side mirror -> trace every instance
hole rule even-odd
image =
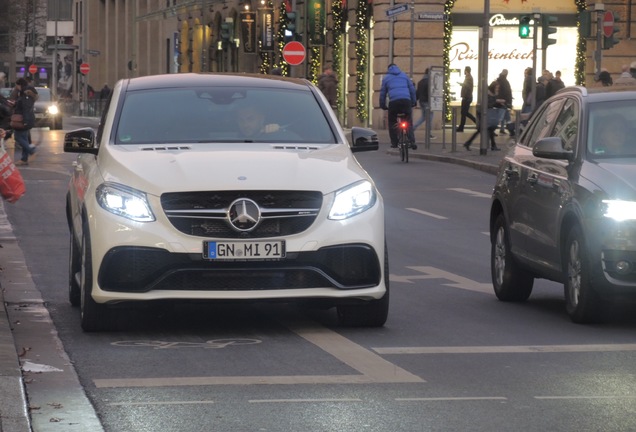
[[[87,153],[98,154],[98,149],[96,143],[96,134],[93,128],[82,128],[66,133],[64,140],[64,152],[75,153]]]
[[[563,139],[559,137],[546,137],[548,138],[543,138],[536,142],[532,151],[534,156],[549,159],[573,161],[574,157],[574,153],[570,150],[563,149]]]
[[[377,151],[379,148],[379,141],[378,136],[376,132],[370,129],[357,127],[352,127],[351,132],[351,148],[352,152],[373,151]]]

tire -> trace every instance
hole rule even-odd
[[[402,162],[406,161],[405,160],[406,155],[404,146],[402,141],[400,139],[400,141],[398,145],[400,153],[401,159]]]
[[[386,294],[380,299],[368,301],[363,304],[349,305],[341,305],[337,306],[337,311],[338,321],[341,326],[354,327],[383,327],[388,317],[389,305],[389,276],[388,253],[385,243],[384,282],[385,280]]]
[[[104,330],[108,328],[106,306],[96,303],[92,297],[92,282],[93,278],[91,246],[90,237],[87,224],[84,223],[81,252],[81,275],[80,279],[81,283],[81,296],[80,307],[81,327],[86,332],[92,332]]]
[[[492,281],[495,293],[498,299],[502,301],[513,302],[522,302],[528,299],[533,289],[534,277],[526,271],[520,268],[511,253],[509,233],[503,213],[500,213],[496,218],[491,236],[491,273]]]
[[[80,306],[81,300],[81,285],[80,281],[82,264],[80,251],[75,241],[73,232],[71,231],[70,235],[69,254],[69,301],[71,305],[75,307]]]
[[[589,257],[587,256],[584,237],[579,226],[574,226],[569,231],[565,245],[564,252],[563,268],[564,274],[564,291],[566,310],[573,323],[593,323],[601,321],[603,306],[603,302],[599,295],[594,290],[591,285]]]

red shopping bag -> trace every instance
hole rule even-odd
[[[7,201],[14,204],[26,191],[25,183],[19,171],[13,162],[10,156],[6,151],[4,144],[4,138],[0,142],[0,195]]]

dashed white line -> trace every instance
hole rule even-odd
[[[321,399],[276,399],[254,400],[249,400],[248,403],[310,403],[333,402],[362,402],[362,400],[357,398],[325,398]]]
[[[422,398],[424,397],[416,398],[395,398],[395,401],[409,402],[412,401],[468,401],[491,400],[496,400],[500,401],[509,399],[506,397],[501,397],[497,396],[495,397],[432,397]]]
[[[449,188],[446,190],[449,190],[457,192],[466,194],[477,197],[484,198],[491,198],[491,194],[487,194],[480,192],[462,188]]]
[[[373,350],[379,354],[487,354],[533,353],[563,353],[586,352],[607,352],[630,351],[636,351],[636,344],[597,344],[595,345],[544,345],[522,346],[459,346],[455,347],[451,346],[441,347],[393,347],[373,348]]]
[[[406,208],[407,210],[420,214],[434,218],[442,220],[445,220],[449,218],[443,216],[432,213],[417,209],[413,208]]]

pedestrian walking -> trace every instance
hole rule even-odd
[[[565,87],[564,83],[561,79],[561,71],[557,70],[554,75],[546,84],[546,100],[555,94],[561,89]]]
[[[29,156],[34,157],[36,151],[36,147],[29,144],[29,131],[35,124],[34,104],[37,97],[37,92],[34,87],[29,86],[27,80],[23,78],[19,78],[16,82],[14,90],[17,96],[13,115],[20,115],[23,119],[17,124],[12,124],[14,131],[14,140],[20,147],[22,151],[21,159],[15,165],[28,165]]]
[[[534,72],[531,67],[527,67],[524,72],[524,79],[522,91],[522,95],[523,103],[521,113],[531,113],[532,109],[534,94],[532,91],[532,86],[534,79]]]
[[[108,99],[109,95],[110,97],[111,90],[108,85],[106,82],[100,91],[99,98],[103,100]]]
[[[629,66],[625,63],[622,67],[622,72],[618,78],[614,81],[614,85],[619,86],[632,86],[636,85],[636,79],[631,75]]]
[[[430,109],[429,102],[429,79],[430,75],[429,72],[429,68],[426,68],[423,77],[418,82],[416,90],[416,95],[420,108],[421,112],[421,116],[418,120],[414,122],[413,127],[413,131],[426,122],[427,118],[426,112],[429,111],[428,120],[431,126],[434,114]],[[435,138],[431,133],[430,138],[433,139]]]
[[[338,81],[331,67],[325,67],[324,71],[318,78],[318,87],[327,99],[331,107],[337,116],[337,89]]]
[[[466,66],[464,69],[464,80],[461,84],[461,115],[460,124],[458,128],[457,127],[457,132],[463,132],[467,118],[474,122],[477,126],[477,121],[475,117],[469,112],[473,99],[473,92],[474,84],[470,66]]]
[[[503,99],[504,101],[504,106],[503,107],[504,111],[502,119],[500,126],[500,133],[506,133],[506,128],[507,124],[511,121],[510,109],[512,108],[512,99],[513,101],[511,86],[507,78],[508,74],[508,69],[503,69],[496,81],[497,81],[499,85],[498,94],[498,98]]]
[[[388,111],[389,132],[392,148],[396,148],[398,144],[397,119],[398,114],[402,113],[406,115],[408,121],[412,126],[412,107],[416,106],[417,102],[415,87],[411,79],[395,64],[388,64],[387,73],[382,80],[380,92],[380,108]],[[412,144],[412,149],[416,148],[413,130],[413,127],[409,128],[408,138]],[[387,97],[389,101],[387,106]]]
[[[498,151],[501,149],[496,145],[495,136],[496,136],[495,132],[501,120],[502,115],[502,111],[505,107],[505,99],[500,97],[500,85],[497,79],[488,86],[488,94],[487,127],[488,135],[490,143],[491,151]],[[480,129],[481,121],[479,121],[481,111],[478,106],[477,111],[478,115],[477,130],[464,144],[465,149],[469,152],[473,140],[481,133]]]
[[[547,81],[546,77],[542,75],[538,78],[535,90],[535,107],[533,113],[537,111],[540,106],[545,102],[546,98],[546,85]]]

